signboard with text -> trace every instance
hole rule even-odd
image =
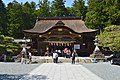
[[[74,49],[80,49],[80,44],[74,44]]]

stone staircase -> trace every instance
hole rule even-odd
[[[45,57],[41,56],[43,57],[39,56],[32,56],[32,62],[35,63],[53,63],[53,58],[51,57]],[[92,63],[93,62],[91,58],[87,57],[76,57],[75,61],[78,63],[82,63],[80,64],[85,63]],[[69,58],[59,57],[58,60],[59,63],[71,63],[71,58]]]

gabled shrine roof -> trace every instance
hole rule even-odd
[[[97,31],[96,30],[88,29],[84,23],[85,22],[80,19],[81,18],[71,17],[60,17],[62,18],[58,17],[50,17],[52,18],[46,17],[41,17],[43,18],[39,18],[36,22],[35,25],[32,29],[26,30],[23,31],[26,33],[39,33],[37,34],[42,33],[44,33],[52,28],[57,27],[61,27],[59,26],[64,27],[66,27],[72,30],[77,33],[93,32]]]

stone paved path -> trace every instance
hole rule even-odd
[[[21,80],[25,80],[23,79],[28,80],[104,80],[93,73],[91,72],[86,68],[79,64],[62,63],[57,64],[51,63],[44,63],[42,64],[38,67],[29,73],[29,75],[23,77]]]

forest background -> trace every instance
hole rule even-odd
[[[104,47],[108,47],[114,52],[120,52],[120,0],[73,0],[72,6],[68,7],[65,6],[65,0],[54,0],[51,2],[48,0],[39,0],[39,3],[31,2],[20,3],[16,1],[18,0],[14,0],[6,5],[6,7],[2,0],[0,0],[0,47],[4,49],[5,49],[6,52],[15,53],[18,51],[18,44],[12,42],[13,39],[19,39],[24,37],[23,30],[34,28],[33,27],[38,16],[39,17],[79,17],[83,20],[84,20],[87,27],[90,28],[98,30],[98,35],[100,39],[100,44],[104,49]],[[85,1],[87,1],[87,5],[85,5]]]

